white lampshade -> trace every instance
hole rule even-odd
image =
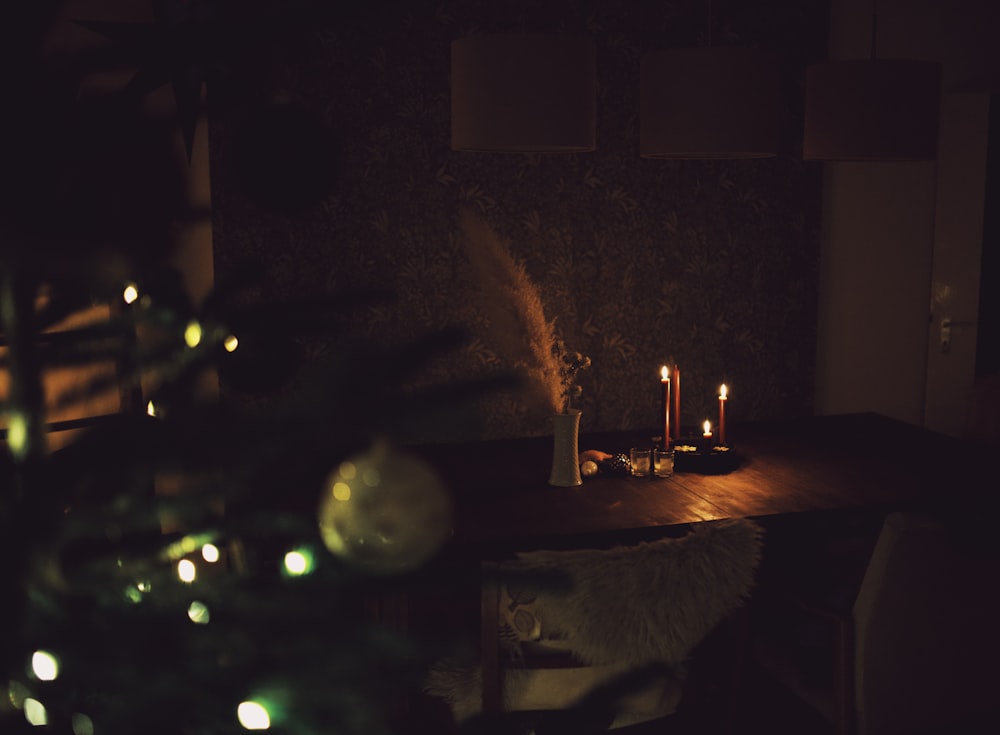
[[[853,161],[906,161],[931,160],[936,157],[941,93],[941,66],[938,62],[894,59],[871,59],[826,62],[809,66],[806,71],[803,159],[808,160]]]
[[[593,151],[596,147],[596,51],[594,42],[586,37],[563,35],[498,34],[494,35],[473,35],[453,41],[451,55],[452,149],[465,151],[546,152]]]
[[[640,156],[647,158],[669,158],[698,159],[771,157],[777,155],[779,106],[779,78],[776,57],[761,48],[705,47],[659,50],[645,55],[640,62]]]

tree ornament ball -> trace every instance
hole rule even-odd
[[[443,481],[428,464],[416,456],[379,442],[367,452],[344,461],[330,474],[325,483],[318,513],[320,531],[324,544],[336,556],[349,565],[370,573],[391,574],[413,570],[429,560],[445,543],[452,531],[452,503]]]

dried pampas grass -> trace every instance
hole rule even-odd
[[[523,372],[527,380],[527,399],[532,409],[546,414],[559,413],[564,410],[565,391],[563,366],[561,360],[562,344],[555,327],[555,321],[546,317],[540,292],[530,278],[523,264],[512,256],[507,245],[480,216],[466,208],[459,215],[460,238],[481,286],[484,312],[488,320],[487,338],[514,368]]]

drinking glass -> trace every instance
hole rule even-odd
[[[651,449],[631,448],[630,452],[631,474],[634,476],[648,476],[650,473]]]
[[[664,449],[658,448],[653,450],[652,459],[653,463],[652,467],[654,476],[661,477],[668,477],[672,475],[674,471],[674,451],[671,449]]]

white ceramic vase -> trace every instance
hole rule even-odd
[[[565,487],[577,486],[582,484],[579,461],[578,438],[581,413],[579,409],[571,409],[566,412],[553,415],[553,454],[551,471],[549,481],[550,485]]]

